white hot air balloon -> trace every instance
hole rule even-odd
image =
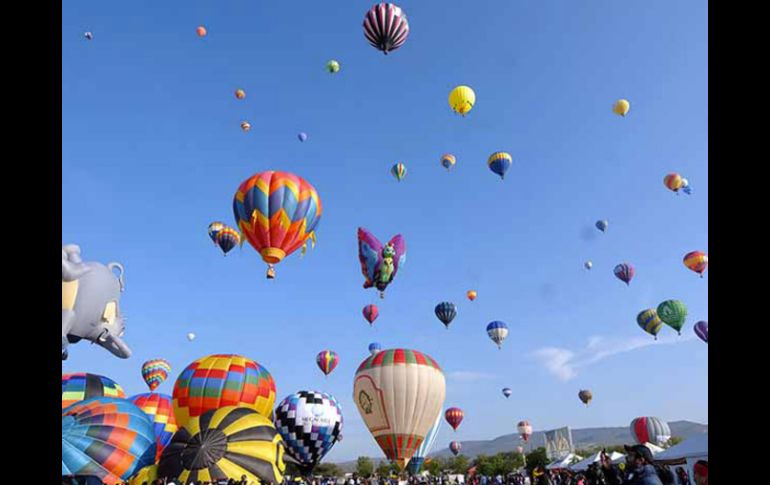
[[[441,413],[446,393],[445,377],[436,361],[429,356],[418,351],[406,349],[390,349],[381,351],[362,362],[354,377],[353,399],[367,427],[388,459],[403,469],[426,438]]]
[[[591,260],[584,262],[584,266],[587,270],[591,270],[593,265]]]
[[[196,337],[197,336],[193,333],[188,333],[187,336],[188,341],[193,341]]]

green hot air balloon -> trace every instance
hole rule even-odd
[[[663,325],[663,324],[655,309],[645,309],[637,315],[637,323],[644,331],[654,336],[657,341],[657,336]]]
[[[680,336],[681,334],[681,330],[685,322],[687,315],[687,309],[684,303],[678,300],[666,300],[657,307],[657,313],[661,320],[666,324],[677,331]]]

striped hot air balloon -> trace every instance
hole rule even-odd
[[[500,349],[502,343],[505,339],[509,333],[507,324],[503,322],[499,321],[494,321],[489,323],[486,329],[487,333],[489,337],[498,347]]]
[[[456,432],[464,417],[464,413],[461,408],[453,407],[445,410],[445,419]]]
[[[141,374],[150,391],[154,391],[158,386],[166,380],[171,370],[171,365],[164,359],[152,359],[143,363],[141,370]]]
[[[315,230],[320,220],[322,212],[321,200],[313,186],[302,178],[288,172],[266,171],[254,175],[243,182],[239,187],[234,197],[233,206],[234,216],[241,233],[268,265],[268,278],[274,277],[275,270],[273,266],[298,249],[306,245],[308,240],[315,243]]]
[[[507,387],[502,389],[502,392],[505,397],[508,398],[512,395],[512,389]]]
[[[446,390],[445,378],[438,364],[430,357],[418,351],[406,349],[391,349],[381,351],[363,361],[355,374],[354,382],[353,399],[363,420],[387,458],[403,469],[427,436],[443,406]]]
[[[520,434],[521,438],[525,443],[528,442],[529,438],[532,434],[533,428],[528,421],[520,421],[517,426],[517,430]]]
[[[317,356],[316,361],[319,368],[327,376],[335,369],[339,362],[339,357],[337,353],[333,351],[329,350],[325,350],[320,352]]]
[[[490,170],[501,177],[503,180],[505,175],[512,163],[512,159],[511,155],[505,152],[494,152],[488,159],[488,165]]]
[[[173,392],[174,415],[178,426],[184,426],[190,418],[197,417],[208,411],[226,406],[250,407],[265,417],[270,417],[275,400],[276,389],[274,380],[268,370],[252,360],[239,355],[229,354],[213,354],[197,360],[186,367],[176,381]]]
[[[208,234],[214,244],[217,245],[216,235],[225,227],[225,224],[219,221],[215,221],[210,223],[208,227]]]
[[[631,281],[635,274],[634,267],[630,264],[624,262],[616,265],[613,271],[615,276],[622,281],[629,285]]]
[[[375,305],[371,304],[367,305],[363,308],[363,315],[366,320],[372,325],[377,318],[379,314],[378,307]]]
[[[399,182],[406,176],[407,172],[406,166],[402,163],[397,163],[391,167],[391,173]]]
[[[156,462],[165,446],[170,442],[173,435],[178,429],[173,411],[172,397],[164,394],[156,393],[145,393],[131,397],[130,400],[149,417],[153,425],[154,432],[156,437]]]
[[[175,433],[170,444],[163,450],[158,467],[158,477],[172,479],[182,484],[209,482],[232,479],[239,480],[244,474],[248,482],[281,484],[285,468],[283,440],[271,421],[252,408],[227,406],[213,409],[191,419]]]
[[[224,255],[231,251],[233,248],[241,243],[241,238],[238,231],[229,226],[225,226],[217,233],[216,242],[217,246],[222,250]]]
[[[664,184],[669,190],[673,191],[678,194],[678,191],[682,188],[683,180],[681,176],[677,173],[669,173],[664,178]]]
[[[456,456],[461,452],[462,446],[460,442],[456,441],[451,441],[449,447],[450,451]]]
[[[407,470],[411,475],[415,475],[419,473],[426,458],[433,448],[441,426],[441,415],[440,412],[437,416],[433,426],[428,433],[428,434],[409,461],[407,466]]]
[[[442,302],[435,306],[434,311],[438,319],[444,324],[447,329],[457,314],[456,306],[450,302]]]
[[[687,308],[684,303],[678,300],[666,300],[657,307],[657,313],[660,319],[667,325],[676,330],[679,335],[681,335],[681,330],[685,322],[687,315]]]
[[[140,469],[153,463],[156,455],[156,442],[153,426],[148,416],[130,401],[121,398],[95,397],[74,404],[62,411],[62,476],[94,476],[104,483],[115,485],[127,479]]]
[[[369,10],[365,16],[363,24],[364,32],[365,36],[371,45],[381,51],[386,55],[390,52],[396,50],[402,46],[406,40],[409,34],[409,25],[405,12],[398,6],[392,3],[381,2],[375,5]]]
[[[456,159],[454,155],[448,153],[441,156],[441,165],[448,170],[448,171],[452,169],[456,163]]]
[[[708,343],[708,321],[698,321],[694,326],[694,331],[697,336],[706,343]]]
[[[664,421],[656,417],[640,417],[633,419],[630,425],[631,436],[637,444],[641,444],[650,443],[660,445],[666,444],[671,437],[671,431],[669,425]]]
[[[102,397],[125,398],[125,393],[122,387],[112,380],[106,377],[98,375],[85,373],[71,373],[62,375],[62,409],[66,408],[77,402],[96,397]]]
[[[657,341],[657,335],[662,328],[663,324],[655,309],[645,309],[637,315],[637,323],[644,331],[654,336]]]
[[[708,257],[706,253],[701,251],[693,251],[686,254],[683,259],[684,265],[689,269],[699,274],[702,279],[703,274],[706,270],[708,265]]]

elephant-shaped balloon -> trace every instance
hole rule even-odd
[[[121,264],[112,262],[105,265],[95,262],[82,262],[80,255],[80,247],[76,245],[63,245],[62,250],[62,361],[68,357],[68,345],[86,339],[103,347],[116,356],[122,358],[129,358],[132,352],[122,339],[125,329],[125,322],[119,307],[120,294],[124,289],[123,268]],[[118,269],[118,276],[112,271]]]

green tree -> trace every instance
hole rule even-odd
[[[380,461],[376,469],[376,474],[381,477],[385,477],[388,476],[390,468],[390,464],[386,461],[382,460],[384,461]]]
[[[440,475],[440,473],[444,466],[444,460],[438,457],[430,459],[430,462],[426,462],[423,466],[423,470],[427,470],[432,476],[436,476]]]
[[[546,453],[545,447],[539,447],[526,455],[527,469],[529,473],[536,468],[541,466],[544,467],[549,463]]]
[[[328,476],[340,477],[344,475],[342,469],[338,465],[331,463],[321,463],[316,466],[314,470],[314,474]]]
[[[464,474],[470,466],[467,458],[463,455],[458,455],[452,459],[447,463],[447,467],[451,473],[458,474]]]
[[[357,461],[356,470],[357,474],[362,477],[367,478],[371,476],[374,470],[374,465],[371,459],[367,457],[358,457]]]
[[[474,461],[474,464],[477,468],[477,474],[489,476],[494,474],[494,468],[493,463],[491,458],[482,454],[478,455]]]

